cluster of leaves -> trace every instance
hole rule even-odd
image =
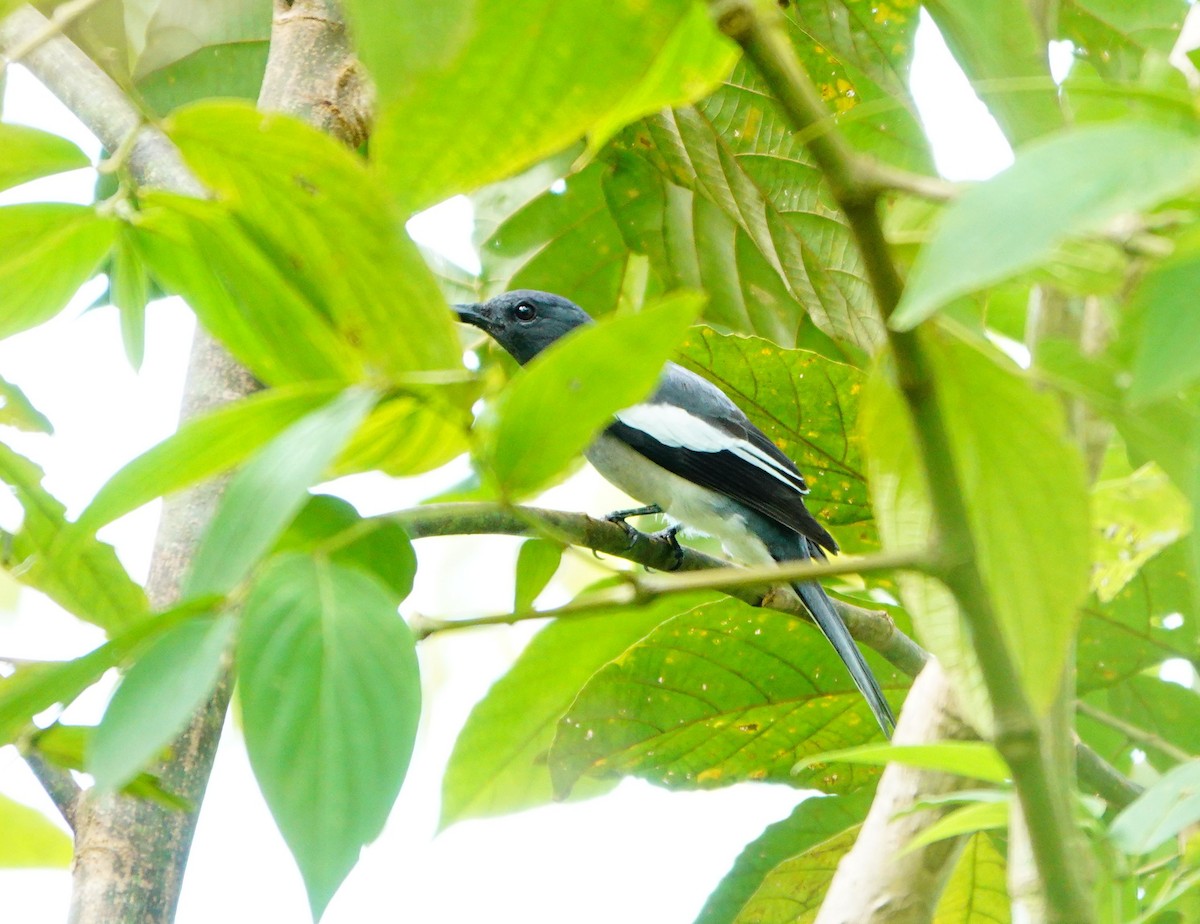
[[[417,561],[402,528],[306,491],[326,475],[372,470],[411,476],[471,450],[488,496],[519,500],[557,480],[612,412],[642,398],[669,356],[721,385],[810,478],[812,507],[850,551],[922,549],[930,539],[931,505],[908,419],[880,349],[886,333],[845,218],[765,83],[714,30],[700,2],[398,4],[347,0],[361,55],[379,87],[379,122],[365,158],[290,120],[224,101],[177,108],[160,123],[212,198],[124,188],[92,207],[42,203],[0,208],[0,336],[45,322],[103,265],[136,359],[146,295],[155,287],[185,296],[200,320],[265,385],[262,392],[196,420],[116,474],[74,522],[44,487],[37,466],[0,443],[0,478],[20,500],[25,519],[3,550],[12,575],[108,633],[108,643],[74,662],[22,667],[0,682],[0,738],[92,775],[98,785],[167,797],[146,773],[233,660],[252,765],[319,912],[383,823],[408,767],[421,690],[412,636],[395,612],[410,588]],[[1184,296],[1195,289],[1200,145],[1192,91],[1163,63],[1188,7],[1184,0],[1064,2],[1052,22],[1004,0],[941,0],[924,4],[1018,150],[1014,168],[940,206],[894,196],[886,217],[909,282],[893,326],[922,328],[982,570],[1027,698],[1048,710],[1067,671],[1079,696],[1078,734],[1119,769],[1151,785],[1140,801],[1096,815],[1091,842],[1108,919],[1197,918],[1195,856],[1174,837],[1197,819],[1197,691],[1162,679],[1165,662],[1198,661],[1197,566],[1187,510],[1200,498],[1200,317]],[[810,919],[864,818],[885,754],[825,756],[878,738],[867,707],[811,626],[719,596],[674,596],[592,619],[550,622],[470,715],[445,774],[443,824],[601,792],[623,775],[690,790],[764,779],[822,791],[748,846],[700,915],[704,923]],[[783,11],[786,34],[855,149],[897,169],[929,171],[930,157],[906,87],[919,5],[913,0],[793,0]],[[166,2],[123,4],[119,25],[103,3],[73,33],[156,113],[211,95],[253,95],[264,59],[265,3],[197,18]],[[95,531],[152,499],[234,471],[174,608],[156,613]],[[446,301],[519,287],[557,290],[603,318],[519,372],[486,348],[482,375],[466,377]],[[970,836],[937,909],[937,921],[1007,920],[1004,829],[1010,795],[1002,765],[953,757],[953,770],[992,785],[947,814],[940,836]],[[945,665],[977,729],[992,721],[973,644],[947,591],[929,578],[874,576],[836,588],[853,598],[887,605]],[[403,231],[403,219],[458,192],[474,197],[482,270],[478,277],[422,254]],[[63,140],[2,124],[4,187],[87,162]],[[34,728],[33,716],[75,697],[113,666],[124,676],[96,729]],[[518,610],[529,606],[556,571],[558,544],[531,539],[518,560]],[[16,385],[0,381],[2,424],[47,430]],[[1042,65],[1048,37],[1072,40],[1077,61],[1060,89]],[[1106,319],[1101,346],[1066,335],[1073,313]],[[888,696],[899,704],[908,680],[868,652]],[[1029,332],[1030,366],[1022,370],[994,345]],[[481,382],[493,387],[477,427],[470,423]]]

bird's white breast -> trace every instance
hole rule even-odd
[[[600,474],[631,497],[643,503],[659,505],[669,517],[686,527],[720,539],[728,552],[736,559],[746,564],[770,563],[772,559],[763,542],[749,529],[737,503],[721,494],[695,484],[657,465],[619,440],[606,434],[601,434],[585,453],[587,459]]]

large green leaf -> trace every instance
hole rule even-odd
[[[466,452],[468,448],[467,431],[470,425],[470,411],[453,399],[470,393],[430,389],[416,395],[402,394],[380,401],[351,439],[334,465],[334,475],[342,475],[374,470],[398,477],[410,476],[431,470]]]
[[[243,225],[264,255],[287,273],[293,285],[320,314],[331,321],[348,346],[361,350],[378,370],[393,376],[409,371],[458,368],[461,352],[435,281],[363,162],[333,138],[286,116],[262,114],[247,104],[204,102],[173,113],[165,128],[197,175],[220,196],[227,209]]]
[[[246,743],[252,767],[273,815],[303,874],[315,918],[321,913],[358,858],[361,848],[379,835],[405,775],[413,747],[420,710],[420,681],[413,637],[396,612],[394,599],[379,583],[362,572],[293,553],[277,559],[255,585],[245,604],[237,662]]]
[[[752,921],[808,921],[819,906],[831,880],[841,851],[849,846],[870,805],[872,792],[861,792],[848,795],[806,799],[786,818],[770,826],[754,841],[748,844],[707,901],[694,924],[748,924]],[[813,859],[826,860],[825,876],[821,877]]]
[[[1064,121],[1048,66],[1041,24],[1034,21],[1033,6],[1001,0],[926,0],[923,6],[933,18],[958,62],[1013,144],[1022,145],[1063,126]],[[1052,7],[1037,5],[1047,16]]]
[[[0,207],[0,337],[6,337],[48,320],[64,308],[75,293],[92,275],[114,242],[118,223],[110,217],[102,216],[93,207],[61,203],[35,203]]]
[[[513,497],[539,489],[564,469],[587,446],[595,434],[615,412],[634,404],[652,391],[666,361],[700,308],[700,299],[690,292],[667,297],[637,314],[607,318],[572,332],[522,369],[479,421],[482,438],[480,461],[506,495]]]
[[[0,868],[18,868],[41,867],[68,868],[72,857],[72,838],[34,809],[0,795],[0,829],[6,833],[0,844]]]
[[[808,351],[783,349],[762,338],[720,334],[708,327],[696,328],[680,347],[678,362],[717,384],[801,469],[812,491],[806,500],[816,517],[835,526],[872,519],[856,432],[858,395],[866,378],[860,370]]]
[[[322,556],[343,567],[361,570],[373,577],[392,594],[397,605],[405,599],[411,591],[417,567],[416,555],[406,531],[393,519],[386,517],[362,518],[350,503],[334,496],[318,494],[309,499],[280,539],[275,551],[295,551]]]
[[[282,431],[336,396],[340,390],[337,385],[302,384],[275,388],[260,392],[204,416],[185,422],[178,431],[127,464],[109,479],[77,520],[76,528],[92,531],[158,497],[167,495],[235,467]]]
[[[228,592],[243,579],[276,540],[307,498],[307,488],[315,483],[377,400],[372,391],[352,389],[291,425],[256,454],[229,483],[199,545],[184,584],[184,598]]]
[[[1058,12],[1058,26],[1061,36],[1075,44],[1075,54],[1092,65],[1102,74],[1111,78],[1131,80],[1136,77],[1148,53],[1155,52],[1163,58],[1170,52],[1178,36],[1189,7],[1187,0],[1141,0],[1133,4],[1125,0],[1063,0]]]
[[[917,447],[916,435],[904,402],[878,366],[866,386],[858,420],[876,520],[884,549],[925,549],[933,532],[933,520],[926,478]],[[955,688],[957,699],[974,726],[985,734],[991,723],[991,710],[976,654],[954,598],[940,582],[915,572],[904,571],[896,575],[903,603],[912,617],[918,640],[937,658]]]
[[[86,765],[97,786],[107,790],[120,789],[153,761],[185,726],[216,685],[229,652],[237,623],[231,616],[190,620],[161,634],[137,659],[118,687],[90,741]]]
[[[903,297],[890,323],[899,330],[911,328],[956,298],[1001,281],[1038,264],[1068,237],[1097,231],[1117,215],[1148,208],[1195,186],[1200,179],[1200,142],[1192,135],[1148,123],[1121,122],[1086,127],[1058,134],[1024,148],[1014,165],[989,181],[967,191],[944,210],[931,240],[918,254]],[[1087,164],[1088,183],[1078,183],[1080,164]]]
[[[21,388],[0,377],[0,425],[9,426],[22,431],[53,434],[54,429],[49,419],[34,407]]]
[[[1193,720],[1200,712],[1200,696],[1192,689],[1142,673],[1106,689],[1094,690],[1085,698],[1090,709],[1080,713],[1079,726],[1086,740],[1097,742],[1102,755],[1120,767],[1130,767],[1133,763],[1131,752],[1135,749],[1144,753],[1154,766],[1165,770],[1178,761],[1178,750],[1190,754],[1200,754],[1200,724]],[[1099,710],[1099,716],[1091,710]],[[1176,750],[1168,750],[1172,744]]]
[[[713,788],[747,780],[765,779],[845,793],[860,788],[878,777],[878,769],[814,767],[794,776],[791,768],[806,755],[871,741],[877,734],[869,709],[830,647],[811,624],[776,611],[756,609],[731,599],[699,607],[667,621],[591,678],[560,723],[549,758],[556,791],[566,793],[580,776],[636,775],[672,788]],[[904,687],[894,671],[867,652],[884,691],[896,692]]]
[[[1027,380],[995,359],[963,343],[931,338],[927,341],[935,378],[938,404],[948,432],[981,569],[1002,630],[1021,673],[1021,683],[1038,708],[1047,708],[1057,691],[1078,620],[1078,607],[1086,595],[1091,557],[1090,514],[1084,466],[1076,447],[1066,436],[1062,409],[1054,397],[1035,392]]]
[[[0,124],[0,150],[4,150],[4,156],[0,163],[0,191],[37,178],[89,166],[90,161],[87,155],[74,143],[60,136],[22,125]]]
[[[122,4],[130,65],[136,79],[141,82],[149,75],[204,49],[242,44],[265,43],[271,32],[271,4],[266,0],[209,0],[200,8],[183,0],[127,0]],[[222,96],[214,87],[206,87],[202,95]]]
[[[208,599],[188,604],[137,622],[105,644],[78,658],[65,662],[39,663],[20,666],[12,675],[0,679],[0,743],[9,743],[24,729],[32,723],[33,716],[56,704],[68,704],[112,667],[119,665],[148,641],[186,620],[209,612],[215,605],[215,600]]]
[[[1156,269],[1143,279],[1133,300],[1144,312],[1144,326],[1133,370],[1133,380],[1129,394],[1130,401],[1142,404],[1172,395],[1195,382],[1200,376],[1200,312],[1189,295],[1200,283],[1200,255],[1190,254]]]
[[[1187,543],[1176,543],[1150,560],[1132,580],[1106,605],[1092,599],[1084,608],[1077,645],[1078,687],[1081,692],[1111,686],[1171,658],[1185,658],[1200,669],[1200,624],[1197,620]]]
[[[940,898],[933,919],[933,924],[1008,924],[1011,918],[1007,886],[1005,858],[987,833],[980,832],[971,837],[964,848]]]
[[[631,0],[602,4],[537,0],[516,5],[490,0],[433,6],[416,3],[400,7],[385,0],[352,0],[347,6],[361,55],[380,90],[380,116],[371,149],[392,191],[408,212],[514,173],[563,148],[591,130],[609,131],[618,118],[646,112],[680,99],[685,89],[698,93],[727,70],[728,58],[712,54],[712,25],[694,20],[696,0],[669,0],[649,5]],[[665,74],[657,62],[681,27],[693,21],[706,49],[687,59],[691,67],[712,69],[680,82],[681,68]]]
[[[553,291],[576,302],[594,316],[608,315],[616,308],[630,268],[632,254],[610,212],[603,185],[606,169],[602,163],[595,163],[565,180],[565,189],[544,192],[507,215],[479,242],[484,281],[489,292],[520,288]]]
[[[1113,822],[1109,832],[1110,837],[1119,849],[1130,854],[1147,854],[1170,838],[1200,821],[1200,760],[1193,760],[1172,769],[1121,812]]]
[[[539,632],[504,676],[497,681],[473,709],[456,742],[443,779],[441,827],[467,818],[493,816],[549,803],[554,796],[547,759],[558,721],[568,710],[579,691],[595,673],[689,603],[670,597],[645,608],[623,608],[620,612],[598,613],[595,619],[555,621]],[[571,795],[593,795],[609,787],[592,781],[582,781]]]
[[[1190,509],[1186,500],[1158,465],[1149,463],[1124,477],[1101,480],[1092,487],[1092,502],[1095,533],[1092,587],[1101,602],[1108,602],[1133,578],[1148,560],[1183,536],[1190,527]]]
[[[0,443],[0,482],[11,488],[23,511],[22,523],[0,560],[22,583],[40,590],[69,612],[102,628],[110,634],[131,626],[145,615],[148,607],[144,592],[128,575],[111,546],[96,540],[94,532],[81,532],[65,520],[65,506],[42,487],[42,471],[32,462]]]
[[[275,263],[220,203],[155,192],[142,196],[142,209],[137,218],[136,248],[164,290],[184,297],[201,323],[260,380],[270,385],[309,381],[353,382],[364,378],[363,358],[349,348],[333,328],[332,323],[295,287],[291,268]]]
[[[164,116],[180,106],[208,97],[254,100],[259,94],[268,56],[269,44],[266,40],[252,41],[209,45],[168,64],[147,73],[138,80],[137,88],[148,106],[157,115]]]

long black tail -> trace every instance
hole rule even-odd
[[[890,739],[895,727],[895,718],[890,706],[884,697],[878,682],[829,598],[819,583],[811,581],[794,584],[795,590],[811,613],[816,623],[846,666],[855,684],[868,703],[885,736]]]

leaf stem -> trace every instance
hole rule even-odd
[[[970,627],[983,676],[995,713],[994,742],[1011,768],[1030,829],[1033,852],[1044,885],[1050,919],[1066,924],[1092,919],[1092,902],[1068,847],[1073,839],[1065,835],[1073,826],[1068,793],[1050,768],[1036,715],[1019,684],[1015,666],[978,566],[974,540],[969,528],[963,494],[929,363],[917,332],[887,331],[896,365],[900,388],[913,418],[933,509],[938,548],[952,565],[940,576],[959,604]],[[711,0],[712,11],[719,28],[737,42],[762,75],[797,132],[821,128],[808,139],[809,146],[854,234],[885,323],[898,305],[904,285],[890,253],[877,210],[882,185],[871,177],[873,163],[850,148],[779,26],[779,13],[765,0]]]

